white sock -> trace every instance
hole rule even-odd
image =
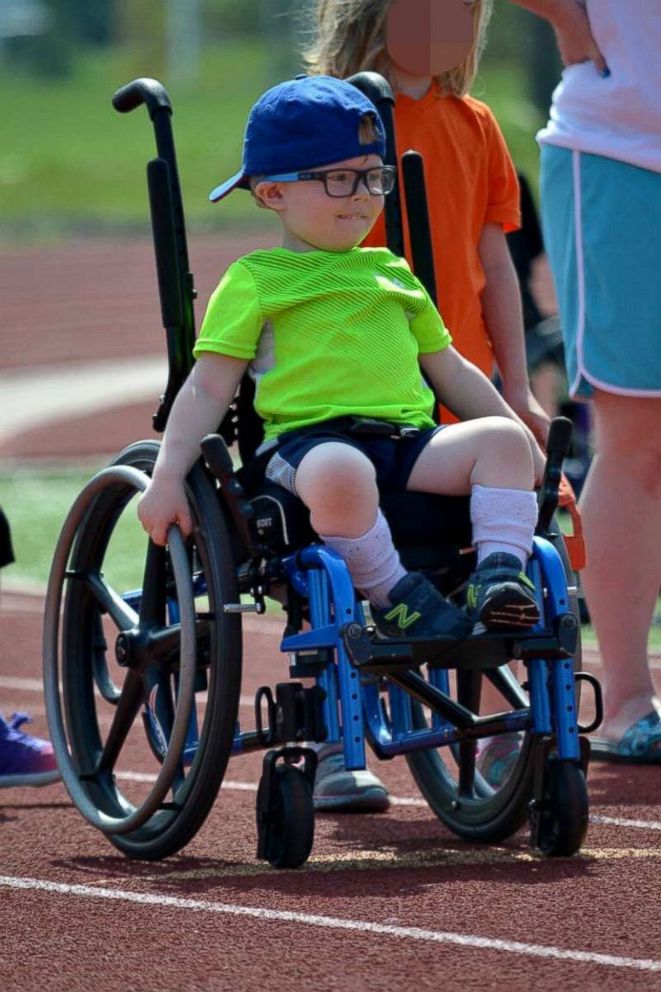
[[[400,561],[399,555],[394,546],[389,527],[380,509],[377,509],[376,523],[363,535],[355,538],[319,535],[326,545],[336,551],[346,562],[355,587],[363,593],[374,606],[381,607],[390,606],[388,594],[398,581],[407,574]]]
[[[473,530],[473,542],[477,549],[478,565],[490,554],[500,552],[515,555],[520,562],[523,569],[531,552],[533,539],[538,513],[537,500],[534,492],[524,490],[489,487],[474,485],[471,492],[470,511]]]

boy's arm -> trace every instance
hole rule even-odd
[[[516,421],[522,425],[527,434],[534,460],[536,481],[540,483],[544,470],[545,458],[536,440],[530,431],[502,397],[486,376],[475,366],[462,357],[452,346],[445,349],[419,356],[420,365],[439,402],[446,406],[462,421],[491,416],[502,416]]]
[[[519,284],[502,227],[497,224],[486,224],[483,230],[479,245],[479,253],[486,280],[481,297],[484,319],[493,348],[495,359],[503,381],[503,394],[508,404],[530,429],[540,444],[545,445],[549,428],[549,419],[531,392],[526,364],[523,322]]]
[[[597,70],[603,77],[609,74],[606,61],[596,43],[591,31],[589,19],[584,0],[509,0],[513,3],[549,21],[555,30],[559,51],[564,64],[569,65],[592,60]]]
[[[246,360],[205,351],[198,359],[189,376],[179,392],[172,408],[155,467],[151,483],[141,498],[138,507],[139,519],[155,544],[166,544],[168,525],[177,522],[186,536],[191,532],[192,524],[184,489],[184,479],[200,454],[200,443],[205,435],[217,429],[234,396],[239,382],[248,364]]]

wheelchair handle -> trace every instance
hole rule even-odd
[[[166,332],[168,359],[168,382],[152,421],[156,432],[164,431],[174,399],[193,365],[192,353],[195,337],[193,302],[196,296],[193,276],[190,270],[182,199],[171,119],[174,111],[166,88],[156,79],[144,77],[134,80],[117,90],[112,98],[113,107],[119,112],[126,113],[145,103],[153,125],[158,158],[148,163],[147,172],[153,236],[163,324]]]
[[[364,71],[348,77],[346,81],[353,85],[376,105],[383,124],[386,137],[386,154],[384,160],[386,164],[397,166],[397,152],[394,127],[394,111],[395,99],[391,86],[385,78],[376,72]],[[385,202],[385,218],[387,246],[396,255],[404,258],[405,250],[399,182],[397,183]]]
[[[409,224],[409,233],[411,244],[412,267],[415,274],[421,281],[435,305],[439,307],[434,262],[434,253],[426,189],[424,162],[421,154],[414,150],[409,150],[402,156],[402,164],[405,199]]]
[[[393,91],[389,83],[383,76],[376,72],[370,71],[363,71],[350,76],[346,81],[357,88],[378,107],[382,101],[387,101],[394,106],[395,100]]]
[[[152,121],[157,111],[165,109],[172,115],[172,107],[169,96],[165,88],[158,80],[147,77],[143,77],[133,80],[116,91],[112,98],[113,107],[119,112],[128,113],[145,103]]]
[[[558,504],[558,498],[563,462],[569,451],[572,435],[572,423],[568,418],[562,417],[553,418],[550,426],[547,444],[547,461],[543,479],[539,494],[539,509],[537,530],[541,533],[547,531]]]

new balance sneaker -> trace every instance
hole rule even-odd
[[[466,592],[466,604],[468,612],[474,623],[480,623],[488,630],[517,629],[528,629],[536,624],[540,617],[534,585],[521,569],[520,563],[516,556],[505,553],[493,553],[486,558],[471,575]]]
[[[478,745],[477,762],[477,769],[488,783],[495,789],[500,788],[511,772],[518,758],[521,745],[521,734],[512,732],[481,740]]]
[[[8,724],[0,715],[0,787],[23,786],[43,786],[58,781],[60,777],[56,764],[52,744],[48,741],[31,736],[20,729],[23,724],[30,721],[25,713],[13,714]]]
[[[345,768],[342,745],[332,744],[318,748],[318,761],[313,794],[314,808],[318,811],[349,812],[359,813],[366,812],[384,812],[390,805],[388,791],[381,781],[369,770],[349,771]]]
[[[419,573],[410,572],[396,583],[389,595],[392,606],[380,609],[372,606],[371,612],[380,634],[390,637],[400,637],[432,638],[438,636],[451,636],[461,640],[471,633],[472,623],[464,611],[455,606],[443,597],[428,579]]]

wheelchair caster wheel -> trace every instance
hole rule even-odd
[[[544,795],[541,801],[535,846],[545,855],[555,857],[567,857],[576,853],[581,847],[587,833],[588,821],[588,795],[585,775],[580,763],[566,760],[549,759],[545,772]]]
[[[268,861],[275,868],[299,868],[308,858],[312,848],[314,833],[313,785],[316,768],[316,754],[309,749],[293,747],[269,751],[264,758],[263,769],[257,796],[258,858]],[[303,759],[303,767],[291,762]],[[277,764],[279,757],[285,760]]]

